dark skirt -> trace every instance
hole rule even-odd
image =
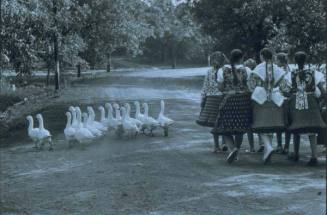
[[[255,133],[268,133],[283,132],[286,130],[288,123],[288,104],[287,100],[286,100],[283,105],[284,106],[279,107],[271,101],[266,101],[265,103],[261,105],[256,102],[252,101],[253,107],[253,118],[252,131]]]
[[[221,103],[221,105],[214,129],[213,128],[212,133],[224,135],[231,135],[242,134],[247,132],[251,130],[252,115],[251,98],[251,94],[237,94],[233,95],[224,95],[224,99]]]
[[[219,106],[223,98],[222,94],[217,96],[207,96],[205,102],[205,104],[203,108],[200,113],[198,120],[196,121],[198,125],[209,127],[214,127],[219,110]]]
[[[291,133],[299,133],[297,134],[306,133],[319,133],[320,129],[326,128],[326,125],[322,118],[318,101],[313,94],[309,94],[308,97],[308,107],[310,108],[303,110],[297,110],[295,107],[296,103],[296,99],[295,95],[291,97],[290,106],[290,125],[288,129]]]
[[[327,128],[324,128],[320,130],[318,134],[318,144],[321,145],[327,145]],[[325,123],[327,123],[327,110],[323,110],[322,112],[322,116]]]

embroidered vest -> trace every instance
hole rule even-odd
[[[291,92],[296,94],[296,104],[295,108],[298,110],[304,110],[309,108],[308,99],[308,93],[314,93],[316,88],[315,85],[315,78],[314,76],[315,74],[313,70],[308,69],[303,71],[295,70],[295,71],[291,73],[292,81],[292,87]]]
[[[235,78],[231,68],[227,67],[223,67],[224,85],[224,91],[243,91],[247,90],[247,72],[245,68],[243,67],[235,68],[235,76],[236,76]]]

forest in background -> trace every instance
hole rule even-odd
[[[0,18],[0,35],[1,69],[5,66],[13,68],[19,76],[29,75],[35,68],[46,68],[49,74],[55,74],[55,80],[59,79],[60,72],[68,68],[85,67],[93,69],[106,67],[109,72],[112,65],[112,58],[116,56],[124,56],[149,65],[156,64],[167,64],[174,68],[180,63],[196,63],[206,65],[208,55],[214,51],[219,50],[228,54],[232,48],[241,48],[247,56],[259,60],[258,56],[259,50],[266,46],[270,47],[277,52],[284,51],[291,55],[298,50],[304,50],[309,53],[311,62],[321,64],[326,58],[326,0],[199,0],[178,1],[162,0],[0,0],[1,9]],[[55,82],[56,88],[59,88],[59,83]]]

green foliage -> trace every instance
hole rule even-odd
[[[295,50],[302,49],[310,53],[312,60],[321,61],[322,53],[326,53],[326,41],[325,43],[326,30],[325,19],[326,13],[323,8],[321,0],[276,0],[272,1],[256,0],[219,0],[215,1],[207,0],[200,0],[192,3],[193,9],[193,13],[205,32],[213,37],[217,38],[216,48],[222,51],[227,52],[234,48],[240,48],[244,50],[249,57],[256,56],[257,60],[260,49],[266,46],[272,47],[277,51],[283,51],[287,50],[291,52]]]
[[[143,57],[144,57],[152,62],[160,62],[164,63],[168,62],[172,63],[173,67],[176,66],[177,58],[179,61],[198,62],[204,62],[208,54],[212,48],[212,39],[209,37],[203,34],[198,24],[194,22],[192,14],[191,15],[189,4],[185,3],[179,4],[177,5],[173,4],[171,0],[154,0],[148,1],[149,6],[146,12],[147,17],[146,19],[154,28],[154,35],[148,38],[144,44],[143,42]]]

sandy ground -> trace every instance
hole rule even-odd
[[[199,108],[199,90],[201,86],[201,78],[178,75],[173,75],[155,78],[153,73],[166,71],[155,70],[139,75],[114,73],[112,77],[75,84],[71,89],[66,91],[61,103],[43,111],[46,126],[54,135],[55,151],[48,152],[46,146],[42,151],[34,149],[24,130],[16,131],[15,136],[5,140],[11,146],[0,148],[1,170],[0,181],[1,195],[0,210],[1,214],[123,214],[147,215],[246,214],[306,214],[321,215],[326,214],[326,159],[322,156],[318,167],[307,167],[305,163],[310,155],[307,141],[303,140],[300,163],[288,162],[285,156],[275,154],[270,165],[262,165],[262,154],[244,152],[249,147],[245,140],[238,161],[229,166],[225,161],[226,153],[212,154],[212,139],[207,129],[195,124]],[[166,100],[166,115],[177,121],[170,130],[169,137],[163,137],[162,130],[157,130],[154,137],[139,136],[134,140],[118,139],[110,134],[90,144],[76,144],[69,148],[62,133],[65,123],[64,112],[70,104],[80,104],[83,108],[89,104],[96,106],[108,101],[115,101],[121,103],[135,99],[150,102],[150,115],[158,115],[160,98]]]

